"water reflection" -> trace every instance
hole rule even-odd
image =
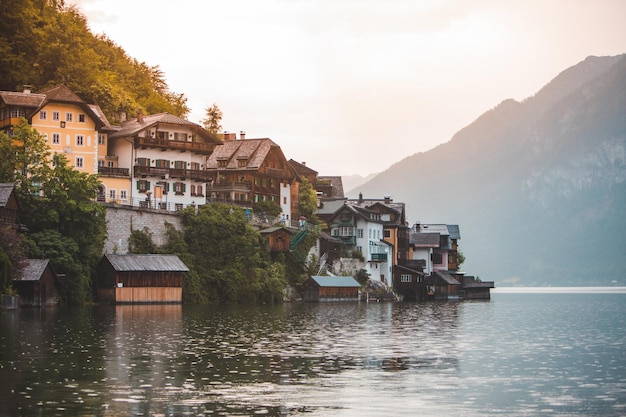
[[[99,306],[91,308],[22,310],[2,313],[2,352],[0,372],[2,388],[1,414],[36,415],[40,414],[141,415],[227,414],[232,415],[264,414],[277,416],[344,409],[343,402],[378,395],[377,390],[390,376],[404,386],[402,374],[413,371],[424,376],[458,372],[457,325],[457,303],[415,305],[347,303],[343,304],[289,304],[277,306],[227,307],[160,305],[125,306]],[[357,396],[353,387],[361,387]]]
[[[72,309],[62,308],[0,311],[0,415],[169,416],[210,415],[328,416],[427,416],[450,415],[481,416],[554,414],[561,415],[622,415],[626,408],[626,322],[617,319],[626,311],[626,298],[555,298],[502,294],[490,302],[285,304],[278,306],[96,306]]]

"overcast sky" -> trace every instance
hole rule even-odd
[[[248,138],[269,137],[280,145],[287,158],[303,162],[323,175],[367,174],[382,171],[404,158],[450,140],[452,135],[506,98],[522,100],[534,94],[560,72],[590,56],[626,54],[626,0],[478,0],[474,1],[390,0],[66,0],[84,13],[94,34],[105,34],[135,59],[161,68],[172,91],[187,96],[191,121],[199,123],[209,105],[216,103],[223,111],[222,129],[232,132],[246,131]]]

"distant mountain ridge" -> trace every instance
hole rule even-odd
[[[616,282],[626,285],[626,149],[626,55],[611,57],[591,57],[564,71],[536,94],[522,102],[506,100],[454,135],[451,140],[429,151],[407,157],[353,191],[369,197],[391,195],[394,200],[406,202],[410,221],[458,223],[461,228],[460,246],[467,259],[464,268],[467,272],[501,284],[538,285],[604,285]]]

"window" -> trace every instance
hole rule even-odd
[[[333,229],[333,236],[349,237],[354,236],[354,228],[352,227],[347,227],[343,226],[345,227],[338,227]]]
[[[174,191],[176,195],[181,195],[185,193],[186,189],[186,184],[181,182],[175,182],[174,185]]]
[[[227,160],[222,160],[218,161],[218,167],[222,168],[227,166]]]
[[[78,122],[84,123],[86,120],[85,114],[78,114]]]
[[[47,120],[47,111],[43,110],[41,110],[39,114],[39,119],[42,120]]]
[[[188,134],[186,133],[180,133],[176,132],[178,133],[174,133],[174,140],[179,141],[187,141],[188,137]]]
[[[116,198],[116,190],[114,189],[110,189],[109,192],[109,198],[113,200]]]
[[[148,158],[137,158],[137,165],[140,166],[150,166],[150,159]]]
[[[10,112],[10,117],[13,118],[24,117],[25,115],[24,109],[20,108],[12,108]]]
[[[391,233],[390,230],[384,230],[384,236],[385,238],[389,238],[391,237]]]
[[[106,161],[99,159],[98,162],[98,167],[103,167],[105,166],[104,162]]]
[[[287,204],[287,197],[283,197],[283,204]]]
[[[364,233],[363,229],[359,228],[358,230],[357,228],[357,236],[358,238],[362,238],[364,237]]]
[[[122,200],[126,200],[127,198],[127,190],[120,190],[120,197]]]
[[[201,196],[202,197],[204,196],[203,191],[203,187],[200,185],[198,185],[197,188],[197,196]]]
[[[55,121],[59,121],[60,119],[60,112],[57,111],[53,111],[52,114],[52,120]]]
[[[98,144],[101,145],[105,145],[106,143],[106,136],[103,134],[99,134],[98,137]]]
[[[53,133],[52,136],[52,144],[60,144],[60,134],[58,133]]]
[[[194,170],[200,170],[200,163],[196,162],[191,162],[191,169]]]
[[[168,139],[169,137],[169,133],[165,131],[158,131],[157,134],[157,138],[160,139]]]
[[[158,159],[156,161],[156,167],[161,168],[169,168],[170,164],[170,160]]]
[[[68,111],[65,115],[65,121],[68,122],[72,122],[73,120],[73,113],[69,112]]]
[[[401,277],[401,282],[405,283],[409,283],[412,282],[412,276],[409,274],[402,274]]]
[[[83,146],[84,144],[84,136],[82,135],[76,135],[76,145],[79,146]]]
[[[238,165],[238,167],[242,168],[247,166],[247,159],[238,159],[237,163]]]
[[[195,196],[196,194],[196,186],[192,184],[190,187],[190,194],[191,196]]]
[[[143,192],[142,193],[147,191],[150,190],[150,182],[146,180],[138,180],[137,183],[137,188],[139,192]]]
[[[84,166],[84,162],[83,157],[76,157],[75,163],[75,167],[78,168],[83,168]]]
[[[175,169],[185,169],[186,165],[186,162],[184,161],[174,161],[174,165]]]
[[[112,168],[116,167],[115,166],[115,165],[114,161],[107,161],[107,167]]]

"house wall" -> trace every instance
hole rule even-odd
[[[424,260],[426,266],[424,269],[424,274],[430,275],[433,271],[433,267],[431,257],[432,249],[428,248],[414,248],[412,252],[410,259],[413,260]]]
[[[95,121],[89,117],[79,105],[52,102],[40,109],[47,115],[43,120],[41,111],[33,115],[31,122],[31,126],[44,136],[50,148],[51,153],[63,154],[68,159],[68,164],[81,172],[96,174],[98,170],[98,141]],[[53,112],[59,112],[60,120],[53,120]],[[76,166],[77,158],[82,158],[83,167]],[[83,136],[82,146],[77,143],[78,134]],[[54,142],[54,134],[59,134],[59,143]],[[84,115],[84,122],[79,121],[79,115]],[[67,120],[67,114],[71,114],[71,121]],[[61,127],[63,123],[65,127]]]
[[[292,198],[291,197],[291,185],[283,181],[280,186],[280,193],[279,202],[282,212],[285,216],[285,221],[288,226],[293,218],[291,211]]]

